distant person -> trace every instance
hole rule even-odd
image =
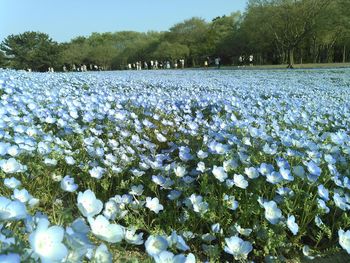
[[[252,54],[249,56],[249,60],[250,66],[253,66],[253,60],[254,58]]]
[[[156,59],[154,63],[154,68],[157,69],[158,69],[158,61]]]
[[[153,69],[154,69],[154,61],[152,59],[150,62],[150,68]]]
[[[63,65],[63,72],[67,72],[67,69],[65,65]]]
[[[146,69],[147,71],[148,67],[148,64],[145,60],[144,65],[144,69]]]
[[[221,60],[218,56],[216,59],[215,57],[215,64],[218,70],[219,68],[220,70],[220,64]]]
[[[168,60],[166,63],[166,68],[169,69],[171,68],[170,63]]]
[[[239,57],[239,66],[243,66],[243,59],[242,55],[240,56]]]
[[[208,68],[208,61],[206,59],[204,62],[204,68]]]
[[[184,59],[180,59],[181,68],[184,69],[184,63],[185,63]]]
[[[174,66],[175,69],[179,68],[178,67],[177,61],[175,61]]]

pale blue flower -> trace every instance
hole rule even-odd
[[[4,185],[9,188],[12,189],[18,188],[21,184],[21,182],[15,178],[13,177],[9,178],[5,178],[4,181]]]
[[[226,247],[225,245],[224,250],[224,251],[234,256],[235,260],[243,260],[247,259],[248,255],[253,249],[253,247],[251,243],[243,240],[237,236],[233,236],[229,238],[225,238]]]
[[[132,244],[136,245],[140,245],[143,244],[143,233],[136,234],[136,230],[135,228],[125,229],[125,236],[124,238],[126,242]]]
[[[239,174],[234,174],[234,179],[233,179],[236,186],[240,188],[245,189],[248,187],[248,182],[244,177],[243,175]]]
[[[318,193],[321,198],[325,201],[329,201],[329,193],[328,189],[325,188],[324,185],[320,184],[318,187]]]
[[[282,214],[281,210],[277,207],[277,205],[275,201],[268,201],[270,202],[265,202],[264,201],[263,206],[265,210],[265,218],[272,224],[277,224],[282,218]]]
[[[112,263],[113,260],[112,255],[109,251],[106,245],[102,243],[100,246],[98,246],[93,256],[93,258],[94,262],[103,263]]]
[[[7,160],[1,160],[0,162],[0,166],[4,173],[10,174],[24,171],[24,167],[15,159],[13,158],[11,158]]]
[[[146,200],[146,207],[149,208],[149,209],[157,214],[159,213],[159,211],[164,209],[163,204],[162,206],[159,202],[159,200],[156,196],[155,198],[147,197]]]
[[[322,199],[317,198],[319,199],[317,199],[318,203],[318,207],[323,210],[326,214],[330,212],[330,210],[327,206],[324,200]]]
[[[94,216],[98,214],[102,211],[103,205],[103,204],[100,200],[96,198],[95,194],[90,190],[89,189],[84,192],[85,193],[79,192],[77,200],[78,206],[79,211],[86,217],[90,217]]]
[[[124,237],[124,229],[125,228],[120,225],[116,224],[112,224],[102,215],[98,215],[95,219],[91,217],[88,218],[89,223],[91,228],[91,230],[94,235],[102,240],[112,243],[117,243],[121,241]]]
[[[259,173],[257,169],[254,167],[248,167],[250,168],[245,168],[245,174],[249,177],[247,178],[254,179],[259,177]]]
[[[339,243],[342,248],[346,250],[349,255],[350,253],[350,230],[347,230],[345,233],[343,229],[339,229],[338,233],[339,239]]]
[[[215,178],[219,180],[220,182],[224,182],[227,178],[228,176],[223,167],[219,167],[215,165],[214,164],[212,171],[213,174]]]
[[[5,221],[9,220],[10,221],[18,220],[23,219],[27,217],[27,213],[25,205],[21,202],[17,200],[13,201],[4,197],[0,196],[0,220]]]
[[[89,171],[90,176],[97,179],[101,179],[105,172],[105,169],[101,167],[97,166],[99,167],[95,167],[90,170]]]
[[[26,189],[20,189],[22,190],[14,189],[13,196],[12,196],[13,198],[18,200],[23,203],[25,203],[29,201],[32,197]]]
[[[156,236],[150,235],[146,241],[145,243],[145,247],[146,251],[149,255],[154,257],[155,256],[159,254],[163,251],[166,251],[169,245],[167,239],[162,236]]]
[[[316,163],[312,161],[311,161],[307,163],[307,168],[311,175],[314,175],[318,177],[320,176],[322,171],[320,167],[318,167]]]
[[[271,173],[266,175],[266,181],[272,184],[277,184],[283,181],[283,177],[282,176],[279,172],[274,171]]]
[[[39,256],[42,262],[50,262],[61,261],[67,256],[68,252],[66,246],[62,243],[64,236],[64,228],[57,226],[53,226],[49,227],[50,222],[46,219],[40,219],[34,232],[30,234],[29,239],[29,243],[35,254]]]
[[[60,185],[62,190],[69,192],[73,192],[77,190],[78,186],[78,185],[74,183],[74,178],[73,178],[68,175],[67,175],[61,180]]]
[[[21,261],[20,255],[15,253],[10,253],[8,254],[4,254],[0,255],[0,262],[3,263],[20,263]]]
[[[296,235],[298,233],[299,227],[297,223],[296,224],[294,215],[290,215],[292,216],[288,216],[287,223],[287,225],[290,230],[293,234],[294,235]]]
[[[176,168],[174,168],[175,175],[178,177],[182,177],[185,176],[185,175],[187,172],[185,167],[181,166],[176,166]]]

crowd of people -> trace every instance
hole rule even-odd
[[[183,59],[179,59],[172,62],[168,60],[162,61],[155,60],[145,61],[139,61],[132,63],[128,63],[125,68],[125,69],[130,70],[136,70],[147,69],[145,70],[152,69],[176,69],[181,68],[181,69],[185,68],[185,60]]]
[[[143,70],[158,69],[185,69],[185,59],[178,59],[174,61],[165,60],[165,61],[152,60],[148,61],[137,61],[133,63],[129,63],[125,65],[124,69],[129,70],[140,70],[145,69]],[[77,65],[73,64],[71,65],[63,65],[62,69],[64,73],[65,72],[72,71],[76,72],[97,71],[101,71],[106,70],[101,66],[91,64],[87,65],[83,64]],[[216,57],[213,59],[206,57],[203,63],[204,68],[208,68],[210,65],[214,65],[216,69],[220,69],[221,65],[221,57]],[[246,56],[241,54],[238,59],[238,67],[248,65],[253,66],[253,61],[254,59],[253,55]],[[54,72],[54,68],[49,67],[47,72]],[[30,71],[30,69],[27,70]]]

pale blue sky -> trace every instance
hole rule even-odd
[[[112,32],[126,30],[131,30],[145,32],[150,30],[161,31],[167,30],[174,24],[194,16],[203,18],[210,22],[212,18],[226,14],[227,15],[235,11],[244,11],[247,0],[122,0],[58,0],[0,0],[0,41],[10,34],[17,34],[26,31],[38,31],[47,33],[55,40],[61,42],[68,41],[72,38],[81,35],[87,36],[94,32]]]

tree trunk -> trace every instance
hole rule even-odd
[[[343,50],[343,63],[347,62],[346,61],[346,46],[344,43]]]
[[[294,62],[294,47],[290,48],[289,47],[288,54],[288,64],[287,68],[293,68]]]

